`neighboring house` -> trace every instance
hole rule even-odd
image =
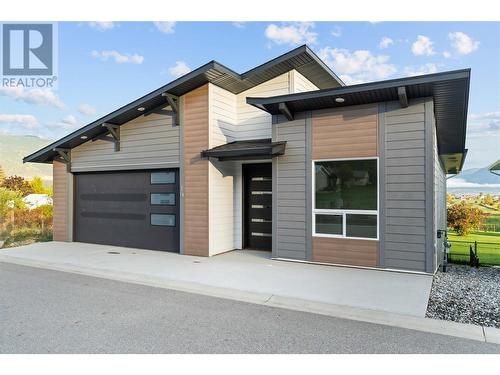
[[[498,160],[488,167],[488,170],[492,173],[500,176],[500,159]]]
[[[50,197],[46,194],[30,194],[23,198],[23,200],[29,209],[33,209],[43,205],[52,205],[53,201],[51,197]]]
[[[54,240],[77,241],[170,251],[188,255],[207,256],[244,248],[271,250],[273,258],[312,262],[428,272],[434,272],[441,262],[443,238],[437,232],[446,229],[446,173],[458,173],[463,166],[470,69],[357,85],[347,86],[305,45],[240,75],[213,61],[82,128],[25,158],[25,162],[54,163]]]

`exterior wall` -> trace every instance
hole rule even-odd
[[[304,76],[297,71],[293,70],[291,72],[292,82],[291,84],[292,92],[295,93],[305,92],[310,91],[316,90],[320,89],[311,82]]]
[[[338,109],[332,109],[313,111],[312,116],[312,160],[370,157],[378,157],[378,105],[364,105]],[[312,246],[312,261],[373,267],[378,265],[379,241],[373,240],[360,240],[340,238],[313,237]]]
[[[209,195],[208,191],[209,183],[209,161],[201,159],[200,151],[209,148],[209,115],[208,111],[209,105],[208,84],[196,89],[183,96],[182,120],[183,156],[183,191],[184,195],[183,206],[183,254],[199,256],[209,256]]]
[[[291,93],[290,77],[290,73],[286,73],[281,75],[237,95],[237,100],[236,104],[237,108],[238,124],[235,133],[236,140],[254,139],[271,138],[271,115],[246,103],[246,97],[267,97],[287,94]]]
[[[73,175],[67,172],[66,166],[63,162],[54,161],[53,166],[53,241],[72,241],[73,211]]]
[[[382,265],[388,268],[405,269],[421,271],[426,271],[427,251],[433,251],[427,246],[428,230],[432,228],[432,220],[427,220],[429,212],[426,206],[426,184],[428,183],[426,175],[426,107],[424,99],[411,102],[408,108],[401,108],[398,102],[390,102],[385,104],[384,112],[381,116],[384,128],[384,134],[381,138],[381,146],[384,150],[384,166],[381,178],[381,194],[385,199],[385,209],[381,212],[383,216],[380,221],[384,240],[383,246],[384,252],[381,261]]]
[[[379,243],[377,241],[337,238],[314,237],[312,242],[313,248],[313,260],[317,262],[360,266],[375,267],[378,265],[378,259]]]
[[[364,106],[353,106],[346,109],[331,109],[314,111],[312,115],[312,159],[319,159],[353,158],[362,157],[374,157],[378,156],[377,134],[378,130],[377,119],[378,110],[376,105],[366,105]]]
[[[443,245],[445,237],[443,233],[441,238],[437,238],[437,230],[447,230],[447,213],[446,190],[446,175],[439,158],[438,152],[435,121],[433,116],[432,119],[432,129],[433,135],[432,140],[432,144],[434,172],[434,236],[435,248],[436,248],[434,260],[434,272],[442,264],[444,247]]]
[[[213,255],[234,249],[234,227],[235,223],[234,218],[234,197],[233,193],[235,172],[233,163],[223,162],[219,162],[215,160],[210,160],[209,166],[209,255]],[[236,100],[236,95],[209,83],[208,91],[209,109],[209,148],[211,148],[231,142],[235,139],[234,131],[237,123]]]
[[[273,125],[273,141],[287,141],[285,155],[273,158],[273,257],[303,260],[307,259],[308,238],[306,220],[306,192],[307,188],[306,169],[307,137],[306,114],[298,114],[293,121],[287,121],[280,116],[277,124]]]
[[[151,114],[147,116],[141,116],[125,124],[120,127],[120,152],[115,152],[113,143],[101,140],[86,142],[72,150],[72,172],[87,171],[99,171],[154,168],[163,167],[178,167],[180,158],[180,146],[179,127],[173,124],[173,117],[169,115]]]

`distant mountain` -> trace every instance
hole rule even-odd
[[[26,156],[51,143],[52,141],[33,136],[23,135],[8,135],[0,134],[0,164],[6,176],[17,175],[30,179],[37,175],[47,181],[52,181],[52,165],[48,164],[32,163],[23,164],[22,159]]]
[[[455,177],[468,183],[479,184],[483,185],[486,184],[500,184],[500,176],[491,173],[488,169],[488,167],[482,168],[476,168],[464,170],[458,175]]]

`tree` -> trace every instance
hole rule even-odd
[[[487,216],[485,212],[478,208],[463,201],[453,204],[448,208],[447,212],[448,226],[452,228],[460,236],[464,236],[468,234],[472,231],[478,229]]]
[[[15,176],[10,176],[6,178],[2,181],[0,186],[7,189],[11,191],[17,191],[21,193],[22,197],[26,196],[33,193],[32,185],[26,180],[23,177],[14,175]]]
[[[483,200],[484,204],[488,206],[493,206],[495,202],[494,199],[491,194],[486,194]]]
[[[35,176],[30,183],[32,190],[34,194],[46,194],[47,192],[47,188],[46,190],[43,184],[43,179],[42,181],[41,177]]]
[[[5,219],[8,212],[13,209],[18,209],[24,207],[24,202],[22,199],[21,193],[17,191],[13,191],[0,186],[0,223],[3,223]]]

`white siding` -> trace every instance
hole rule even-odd
[[[292,72],[291,70],[292,78],[292,92],[295,93],[305,92],[310,91],[316,90],[320,89],[311,82],[304,76],[298,72],[294,70]]]
[[[139,169],[177,166],[179,162],[179,127],[173,124],[173,117],[168,115],[152,114],[148,116],[141,116],[125,124],[120,127],[121,138],[120,151],[115,152],[113,143],[101,140],[87,142],[71,150],[72,172],[91,171],[102,171],[124,169]]]
[[[213,255],[234,249],[234,198],[233,191],[234,179],[233,175],[235,174],[233,163],[219,162],[215,160],[211,160],[209,167],[209,255]],[[209,83],[209,146],[211,148],[231,142],[235,139],[234,130],[237,121],[236,104],[236,95]]]
[[[246,103],[246,97],[267,97],[288,94],[292,92],[290,86],[290,73],[286,73],[237,95],[237,106],[238,126],[237,124],[235,135],[237,140],[251,139],[271,138],[271,115]]]

